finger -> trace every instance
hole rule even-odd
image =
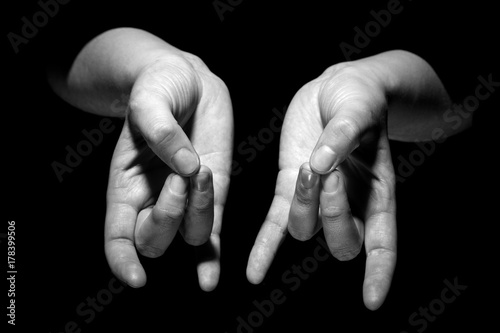
[[[220,275],[220,230],[213,230],[208,241],[201,245],[195,248],[197,264],[197,270],[200,288],[205,291],[211,291],[215,289],[218,283]],[[216,220],[222,212],[220,208],[215,207],[214,215]]]
[[[396,263],[396,223],[394,213],[387,212],[376,215],[369,219],[366,224],[366,234],[365,245],[367,256],[363,289],[363,295],[365,306],[371,310],[376,310],[382,305],[389,291]]]
[[[136,247],[143,256],[154,258],[161,256],[169,246],[173,239],[183,218],[187,197],[188,179],[180,176],[172,172],[167,179],[155,205],[150,211],[145,219],[138,218],[135,234]]]
[[[176,120],[170,109],[172,102],[154,95],[139,92],[135,93],[133,92],[130,103],[130,112],[129,117],[135,128],[139,131],[151,149],[162,161],[179,174],[183,176],[189,176],[195,174],[198,170],[200,165],[199,158],[188,137]]]
[[[201,166],[199,172],[191,177],[191,186],[186,214],[183,226],[182,227],[182,234],[186,242],[189,244],[197,246],[203,244],[208,240],[212,230],[214,218],[214,194],[212,174],[210,169],[205,166]]]
[[[246,274],[248,279],[251,283],[258,284],[263,280],[275,256],[279,246],[284,239],[287,232],[287,222],[294,191],[294,182],[297,177],[297,171],[293,170],[281,170],[278,176],[275,195],[269,211],[263,224],[258,234],[250,254],[247,266]]]
[[[354,259],[359,253],[362,246],[363,226],[361,222],[352,216],[342,175],[338,170],[322,177],[322,189],[320,197],[321,215],[323,228],[326,241],[333,256],[339,260],[344,261]]]
[[[195,247],[199,284],[201,289],[208,292],[215,289],[219,281],[221,267],[220,263],[221,249],[220,233],[222,226],[223,213],[229,187],[230,180],[233,145],[233,113],[228,89],[222,81],[215,79],[215,84],[206,84],[210,87],[220,87],[220,91],[216,93],[217,99],[210,98],[216,96],[205,89],[199,104],[198,110],[204,110],[194,119],[190,136],[193,144],[200,156],[201,165],[205,165],[211,170],[214,195],[213,224],[209,240],[200,246]]]
[[[115,202],[111,201],[108,194],[108,202],[105,223],[105,252],[108,263],[114,275],[130,286],[135,288],[144,286],[146,282],[146,275],[137,255],[134,243],[134,232],[137,215],[137,210],[131,206],[125,203]]]
[[[214,164],[212,176],[214,189],[214,212],[213,225],[209,241],[195,248],[197,263],[197,269],[200,287],[205,291],[211,291],[215,289],[219,281],[221,267],[220,263],[221,249],[220,233],[221,233],[224,208],[226,200],[230,179],[230,170],[225,168],[218,168]],[[210,154],[211,158],[221,158],[214,156],[217,154]],[[211,162],[207,160],[207,163]]]
[[[370,208],[365,219],[366,223],[365,228],[365,249],[367,254],[363,292],[364,303],[368,309],[375,310],[379,308],[383,303],[388,293],[396,264],[397,254],[396,202],[395,199],[395,178],[390,153],[388,140],[384,139],[382,143],[385,147],[379,150],[380,152],[377,157],[380,161],[375,161],[375,165],[379,166],[376,173],[380,176],[373,183],[373,192],[371,193],[368,205]]]
[[[312,170],[320,174],[327,174],[336,168],[359,144],[361,137],[371,125],[372,116],[368,113],[358,109],[353,105],[336,112],[330,111],[333,115],[325,127],[311,155],[310,164]]]
[[[320,179],[319,175],[310,170],[309,163],[305,163],[301,166],[297,179],[294,196],[291,203],[288,221],[288,230],[292,236],[296,239],[304,241],[309,239],[317,232],[319,224],[317,223],[319,206]]]

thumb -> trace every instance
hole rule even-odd
[[[143,95],[131,101],[130,106],[129,118],[132,124],[140,133],[148,145],[155,154],[174,171],[180,175],[186,177],[194,174],[200,169],[200,162],[199,157],[189,139],[181,127],[176,120],[168,106],[169,104],[161,98],[156,98],[150,95]]]
[[[337,112],[329,121],[323,131],[311,155],[310,164],[312,170],[319,174],[327,174],[336,168],[339,164],[343,162],[350,153],[359,146],[360,139],[366,131],[371,125],[371,115],[362,110],[350,107]]]

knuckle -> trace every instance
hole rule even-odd
[[[311,209],[316,206],[317,206],[317,202],[316,201],[312,196],[312,195],[309,191],[297,189],[296,193],[295,194],[295,203],[304,209]]]
[[[188,214],[191,216],[195,216],[197,217],[202,216],[206,216],[211,213],[213,213],[214,203],[212,202],[214,201],[209,198],[203,199],[199,198],[199,200],[197,200],[188,206]]]
[[[217,88],[216,89],[220,92],[217,94],[217,98],[221,96],[229,96],[230,94],[229,89],[226,84],[221,78],[216,75],[212,73],[209,73],[209,74],[205,76],[207,77],[212,86]]]
[[[174,142],[178,134],[175,124],[170,124],[163,122],[157,122],[150,130],[150,131],[144,134],[146,141],[151,144],[156,146],[159,145],[168,145],[173,142]]]
[[[144,106],[151,98],[151,94],[145,86],[136,84],[133,88],[130,95],[128,103],[128,107],[129,117],[135,123],[137,123],[137,119],[141,116],[142,111],[143,113]]]
[[[183,51],[185,52],[182,52],[183,56],[183,60],[184,59],[188,61],[194,66],[206,66],[202,59],[198,56],[192,53]]]
[[[357,74],[358,70],[357,70],[356,66],[352,65],[352,63],[348,61],[345,62],[337,63],[329,67],[324,71],[323,76],[330,77],[334,75],[336,76],[338,75],[342,75],[343,73],[347,73],[348,77],[354,74]]]
[[[144,100],[146,100],[148,95],[145,90],[146,89],[139,88],[138,86],[134,86],[131,95],[129,99],[129,106],[131,110],[136,111],[134,110],[139,110]]]
[[[156,206],[153,210],[152,215],[153,213],[153,219],[160,227],[165,228],[169,228],[182,218],[184,214],[184,208],[178,207],[171,205],[167,205],[169,206],[163,208]]]
[[[229,89],[224,81],[218,76],[214,74],[213,75],[212,77],[214,81],[220,88],[220,89],[226,91],[224,92],[229,92]]]
[[[373,256],[388,257],[394,257],[396,256],[396,252],[394,249],[387,247],[379,247],[377,248],[372,249],[367,253],[367,257]]]
[[[361,128],[358,122],[352,118],[346,117],[341,118],[343,119],[336,120],[336,130],[349,140],[353,140],[360,134],[361,130]]]
[[[330,223],[336,223],[341,222],[341,219],[349,213],[349,210],[345,208],[337,206],[331,206],[324,208],[321,210],[321,214],[323,221],[323,222]]]
[[[372,199],[373,205],[372,209],[374,213],[371,215],[380,214],[385,214],[394,215],[396,210],[395,205],[396,198],[394,181],[391,179],[380,179],[373,188]]]
[[[148,65],[142,70],[139,77],[132,90],[131,102],[131,106],[151,105],[150,100],[152,99],[158,101],[158,97],[162,101],[166,101],[173,110],[180,109],[188,109],[193,107],[199,100],[201,93],[200,89],[201,85],[197,70],[203,63],[200,59],[193,55],[188,57],[177,55],[170,55],[168,56],[159,58]]]

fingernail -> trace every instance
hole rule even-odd
[[[172,174],[170,181],[170,188],[171,192],[180,195],[184,195],[187,191],[187,182],[180,176],[176,174]]]
[[[336,173],[332,173],[327,176],[325,176],[326,180],[323,183],[323,191],[327,193],[333,193],[337,191],[338,186],[339,182],[339,178],[337,174]]]
[[[301,168],[300,171],[300,178],[302,185],[305,189],[309,189],[313,188],[316,184],[319,178],[319,175],[313,172],[303,168]]]
[[[200,192],[204,192],[204,191],[208,190],[211,179],[211,173],[207,172],[203,172],[192,176],[191,179],[191,184],[192,188]]]
[[[313,155],[311,159],[311,166],[316,172],[321,173],[325,173],[329,171],[332,167],[335,161],[337,156],[328,146],[324,145],[319,148]]]
[[[181,148],[181,149],[177,151],[171,159],[171,163],[177,172],[183,175],[188,176],[192,174],[198,170],[199,166],[199,161],[197,155],[185,148]]]

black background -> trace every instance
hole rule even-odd
[[[493,115],[498,109],[498,91],[479,105],[472,129],[436,145],[436,150],[402,183],[398,183],[398,262],[391,290],[383,306],[376,313],[365,309],[361,298],[365,256],[341,263],[330,257],[292,292],[282,278],[282,273],[311,256],[318,241],[299,242],[287,236],[264,282],[256,287],[245,280],[245,270],[249,253],[272,199],[277,171],[279,134],[250,162],[235,150],[234,158],[241,166],[243,171],[232,179],[222,230],[222,272],[218,288],[207,294],[198,287],[193,249],[178,236],[165,255],[156,260],[141,258],[149,277],[146,287],[136,290],[126,287],[89,323],[75,311],[78,305],[107,287],[112,277],[103,252],[103,227],[107,178],[110,159],[123,121],[114,119],[115,129],[60,183],[50,165],[55,161],[64,162],[66,145],[74,147],[84,138],[81,132],[97,128],[101,118],[75,109],[57,97],[45,82],[45,65],[72,56],[93,36],[113,27],[130,26],[145,29],[177,47],[200,56],[215,74],[222,78],[230,89],[235,119],[235,147],[268,126],[273,117],[272,108],[284,109],[301,86],[319,75],[328,67],[345,59],[338,45],[343,41],[353,45],[354,26],[362,28],[371,20],[370,11],[387,8],[387,1],[365,3],[344,1],[326,7],[323,2],[285,2],[243,1],[220,19],[211,2],[103,2],[74,0],[60,7],[58,13],[15,53],[6,36],[4,40],[3,139],[4,213],[1,232],[6,233],[8,220],[16,220],[16,327],[44,332],[62,332],[68,321],[75,321],[83,332],[157,331],[172,332],[236,332],[238,315],[246,319],[255,308],[252,302],[266,300],[273,289],[281,289],[287,298],[254,332],[319,331],[356,332],[416,332],[421,326],[411,326],[408,317],[440,296],[446,279],[468,286],[424,332],[452,332],[469,325],[479,332],[495,322],[495,309],[490,303],[498,285],[494,267],[499,263],[492,250],[497,220],[492,213],[497,203],[496,184],[498,164]],[[440,5],[410,0],[400,2],[404,8],[353,60],[391,49],[405,49],[420,55],[433,66],[456,103],[474,92],[480,75],[499,81],[498,60],[498,24],[494,8],[481,3]],[[4,37],[10,32],[20,34],[23,15],[29,18],[41,9],[35,0],[4,5]],[[412,143],[392,143],[392,153],[396,169],[399,155],[406,158],[419,147]]]

